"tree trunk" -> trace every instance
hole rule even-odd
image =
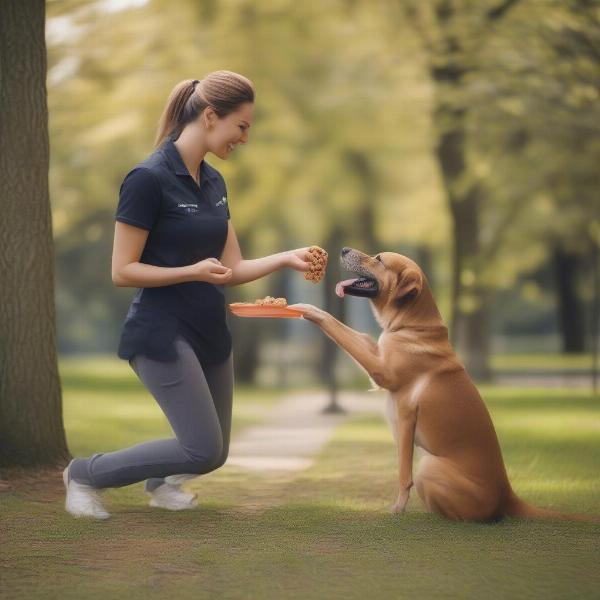
[[[473,377],[480,380],[490,380],[489,357],[489,309],[487,303],[489,294],[478,286],[476,260],[481,250],[479,235],[479,211],[484,191],[476,182],[465,188],[461,183],[467,172],[465,143],[467,110],[459,100],[464,77],[474,66],[462,56],[462,42],[453,31],[451,26],[457,15],[457,8],[451,1],[443,0],[435,5],[434,11],[444,42],[430,58],[430,73],[436,87],[436,103],[433,116],[433,120],[437,136],[436,153],[446,191],[452,223],[453,252],[452,285],[452,313],[450,325],[451,341],[463,359],[468,370]]]
[[[326,244],[325,248],[329,254],[329,260],[323,282],[319,285],[324,285],[325,293],[325,304],[324,309],[343,323],[345,314],[345,307],[342,299],[335,294],[335,283],[341,279],[341,268],[339,258],[339,252],[343,244],[343,231],[338,227],[334,227]],[[317,369],[320,380],[326,387],[329,393],[329,401],[324,410],[331,413],[341,412],[342,410],[337,403],[339,386],[335,369],[338,357],[341,350],[328,336],[322,334],[321,349],[321,357]]]
[[[458,183],[466,173],[465,144],[465,110],[451,106],[439,99],[434,115],[434,123],[438,132],[436,152],[446,190],[451,215],[453,247],[452,312],[450,328],[452,342],[464,361],[468,371],[476,380],[488,380],[492,377],[489,366],[490,346],[490,292],[480,288],[477,281],[478,274],[475,262],[481,250],[479,235],[479,210],[483,195],[482,187],[475,183],[460,193]],[[442,79],[438,83],[458,85],[462,75],[459,71],[439,69],[433,72],[433,77]]]
[[[430,248],[424,244],[419,244],[415,249],[415,260],[424,273],[428,281],[431,290],[435,298],[436,294],[436,288],[437,284],[433,268],[433,254],[431,248]]]
[[[0,467],[21,466],[62,465],[69,458],[62,418],[61,391],[57,365],[54,296],[54,259],[48,185],[49,151],[46,87],[45,7],[44,0],[27,0],[20,2],[0,1],[0,122],[0,178],[3,184],[0,194],[0,259],[2,294],[0,306]]]
[[[279,389],[286,389],[289,385],[291,367],[293,370],[293,361],[291,365],[288,356],[288,351],[292,346],[290,343],[289,329],[285,320],[270,320],[273,322],[275,335],[269,336],[269,339],[274,339],[278,345],[282,346],[282,352],[278,353],[276,361],[277,371],[277,385]],[[272,286],[270,294],[277,298],[282,297],[288,299],[291,297],[291,274],[289,269],[283,269],[271,275]],[[289,240],[292,236],[286,237]],[[257,339],[260,334],[257,332]],[[258,318],[254,321],[260,321]]]
[[[456,349],[462,358],[469,373],[473,378],[479,381],[491,381],[491,370],[489,366],[491,325],[490,298],[491,294],[480,293],[477,299],[478,307],[469,312],[459,311],[455,323]]]
[[[461,106],[460,97],[464,76],[476,69],[477,48],[485,44],[492,25],[502,19],[518,4],[520,0],[501,0],[490,6],[481,14],[479,24],[472,17],[476,11],[476,3],[468,5],[446,0],[438,0],[432,3],[403,2],[406,14],[421,33],[427,50],[430,73],[436,89],[437,105],[434,114],[434,122],[438,136],[437,155],[448,198],[453,225],[453,278],[452,301],[453,312],[450,325],[451,339],[463,357],[469,371],[474,378],[487,380],[492,375],[489,368],[491,291],[482,288],[477,284],[478,271],[474,263],[481,251],[479,236],[479,208],[485,192],[477,183],[462,192],[461,180],[467,170],[464,145],[465,135],[466,108]],[[426,4],[431,9],[437,28],[438,39],[431,43],[419,19],[419,7]],[[461,33],[477,40],[477,45],[470,39],[470,48],[467,53],[455,23],[468,15],[471,25]],[[466,302],[464,295],[465,279],[468,288]]]
[[[355,150],[348,150],[345,155],[345,159],[351,170],[358,177],[360,188],[359,205],[356,218],[356,224],[358,231],[356,237],[362,246],[358,249],[367,254],[373,254],[379,251],[375,223],[375,200],[377,196],[377,176],[367,156]],[[340,249],[349,243],[345,237],[347,233],[335,225],[326,244],[326,248],[329,253],[329,260],[323,284],[325,289],[325,310],[343,322],[345,317],[345,302],[335,294],[335,284],[343,278],[340,262]],[[336,412],[340,410],[337,404],[338,383],[335,372],[335,367],[340,350],[336,344],[327,336],[323,336],[319,374],[321,380],[327,387],[329,391],[329,404],[325,411],[330,412]]]
[[[259,366],[261,339],[261,330],[264,331],[265,325],[260,323],[261,319],[241,319],[228,315],[228,324],[230,328],[233,340],[235,381],[239,383],[251,384],[255,383],[257,371]],[[250,236],[246,231],[237,233],[240,246],[243,249],[250,245]],[[227,297],[228,302],[232,301],[228,292]],[[263,335],[263,340],[269,337]]]
[[[596,240],[592,240],[591,262],[592,268],[593,290],[592,301],[590,334],[591,336],[592,367],[592,386],[594,397],[598,391],[599,349],[600,321],[600,267],[599,262],[600,254],[598,244]]]
[[[251,384],[255,383],[257,370],[259,365],[260,333],[260,323],[256,323],[257,319],[234,319],[228,320],[233,339],[235,372],[235,379],[237,383]]]
[[[554,249],[552,258],[556,289],[559,328],[562,342],[562,351],[566,353],[580,353],[585,351],[585,339],[584,306],[583,302],[577,293],[576,287],[578,274],[583,259],[580,255],[568,252],[557,245]]]
[[[360,250],[365,253],[371,255],[384,249],[378,247],[378,242],[376,234],[376,220],[375,207],[378,195],[378,177],[366,154],[353,150],[349,150],[346,154],[346,162],[348,163],[350,171],[356,175],[359,180],[360,190],[360,203],[358,212],[356,225],[358,232],[358,237],[364,245]],[[338,252],[342,249],[339,247]]]

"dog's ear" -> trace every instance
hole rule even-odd
[[[399,303],[404,303],[418,296],[421,292],[423,285],[423,279],[421,273],[417,270],[413,268],[407,268],[398,274],[396,287],[392,291],[393,300]]]

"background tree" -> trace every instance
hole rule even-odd
[[[247,74],[257,85],[257,112],[250,143],[225,162],[208,157],[227,179],[232,213],[245,256],[249,258],[315,242],[330,251],[333,277],[340,245],[356,246],[368,252],[384,249],[409,254],[425,267],[444,317],[451,322],[459,351],[474,375],[487,375],[493,334],[537,333],[553,340],[558,302],[551,276],[552,248],[587,257],[582,227],[594,224],[591,211],[576,202],[587,194],[586,207],[594,203],[592,170],[595,109],[588,87],[578,86],[575,74],[592,63],[585,41],[574,42],[572,5],[555,1],[452,0],[423,3],[296,2],[280,0],[276,3],[181,1],[175,12],[166,0],[84,3],[56,0],[48,4],[50,130],[52,142],[51,186],[57,253],[57,298],[61,352],[113,351],[133,290],[115,289],[110,280],[110,258],[118,187],[126,171],[151,152],[156,121],[171,87],[181,79],[224,67]],[[279,373],[274,381],[289,382],[311,362],[314,373],[346,366],[334,359],[318,332],[295,323],[230,319],[236,346],[238,380],[253,381],[260,367]],[[283,272],[228,291],[229,300],[248,300],[268,293],[335,308],[332,284],[307,285],[299,273]],[[579,277],[560,277],[566,302],[590,302],[590,287],[585,277],[591,259],[578,261]],[[366,301],[346,298],[344,319],[359,329],[378,331]],[[585,160],[578,160],[579,137],[590,108]],[[573,109],[567,96],[589,97],[581,110]],[[543,115],[550,115],[560,128],[548,128]],[[291,352],[302,361],[286,370]],[[579,26],[593,39],[593,25]],[[552,46],[567,40],[569,50]],[[406,6],[416,7],[407,19]]]
[[[113,13],[90,7],[76,8],[60,1],[50,7],[53,17],[48,38],[51,61],[51,131],[57,150],[53,152],[52,177],[59,273],[62,346],[67,351],[101,346],[112,351],[132,290],[114,290],[109,275],[114,210],[120,181],[127,170],[151,150],[155,124],[170,87],[180,79],[224,67],[249,75],[257,86],[257,118],[251,134],[251,143],[226,162],[210,157],[227,180],[235,226],[245,255],[250,257],[312,243],[328,246],[334,228],[340,231],[335,247],[328,247],[335,268],[341,243],[375,252],[378,239],[385,248],[408,251],[423,240],[439,248],[445,243],[438,224],[444,219],[428,149],[421,134],[428,126],[426,107],[429,90],[418,59],[399,63],[388,51],[391,35],[373,37],[386,23],[385,12],[339,2],[324,10],[319,4],[285,1],[275,5],[244,2],[237,4],[184,2],[173,12],[163,0],[157,0],[140,7]],[[290,335],[290,330],[281,322],[253,322],[231,319],[241,378],[252,380],[264,342]],[[231,300],[246,300],[304,282],[300,273],[283,273],[228,291]],[[323,287],[306,284],[294,291],[297,300],[324,304]],[[407,47],[414,56],[417,46],[407,30]],[[309,344],[321,344],[321,336],[310,331]],[[168,37],[173,29],[180,32],[176,45]],[[401,107],[395,103],[399,93],[403,96]],[[406,166],[398,169],[398,155]]]
[[[599,170],[600,148],[598,141],[600,110],[600,17],[598,4],[576,0],[568,3],[549,1],[519,4],[501,33],[488,43],[480,56],[482,69],[488,73],[486,82],[474,77],[469,82],[473,118],[469,129],[472,158],[486,175],[486,180],[496,199],[493,208],[497,220],[504,220],[506,214],[518,214],[505,232],[503,246],[487,257],[486,278],[498,280],[497,273],[501,268],[505,273],[501,287],[513,286],[516,273],[531,274],[549,264],[554,277],[550,293],[554,296],[563,352],[582,352],[586,345],[586,333],[590,329],[590,317],[586,318],[586,306],[592,313],[594,257],[599,242],[600,220]]]
[[[429,73],[435,85],[435,105],[433,111],[433,120],[437,138],[435,149],[443,179],[451,220],[453,261],[452,270],[451,318],[450,327],[452,341],[462,355],[471,374],[479,379],[489,379],[491,289],[485,284],[477,267],[477,260],[485,251],[481,213],[487,196],[487,189],[481,180],[469,176],[471,172],[467,154],[467,133],[470,105],[464,92],[466,78],[478,70],[480,50],[499,23],[519,0],[476,2],[469,0],[435,0],[429,3],[406,3],[404,14],[418,27],[427,57]]]

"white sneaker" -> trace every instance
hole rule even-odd
[[[168,483],[164,483],[151,492],[146,491],[145,493],[150,496],[150,506],[164,508],[170,510],[181,510],[195,508],[197,495],[183,491],[180,485],[176,485]]]
[[[111,515],[103,508],[100,498],[100,492],[91,486],[79,483],[73,480],[69,481],[68,473],[70,464],[63,470],[63,480],[66,491],[65,509],[71,514],[76,517],[93,517],[97,519],[106,519]]]
[[[174,475],[165,476],[164,480],[165,482],[176,485],[180,485],[185,483],[191,480],[196,479],[200,476],[197,474],[178,474]]]

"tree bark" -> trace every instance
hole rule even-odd
[[[233,340],[234,358],[235,378],[236,382],[247,384],[251,384],[255,383],[259,363],[261,338],[261,326],[264,331],[265,325],[260,323],[261,319],[245,319],[231,318],[229,315],[228,322],[231,332]],[[250,246],[250,235],[246,232],[238,232],[237,234],[240,246],[242,249]]]
[[[378,242],[376,234],[376,214],[375,207],[378,194],[378,177],[370,161],[368,156],[364,153],[353,150],[347,150],[345,158],[350,170],[359,179],[360,193],[360,203],[358,212],[356,225],[358,232],[358,237],[364,245],[360,250],[367,254],[374,254],[384,249],[378,247]]]
[[[23,466],[62,465],[69,458],[62,418],[61,390],[57,364],[54,295],[54,257],[48,184],[49,150],[46,90],[45,6],[44,0],[28,0],[13,2],[2,0],[0,4],[0,131],[0,178],[3,184],[0,194],[0,267],[2,291],[0,306],[0,467]]]
[[[329,254],[329,262],[325,274],[323,284],[325,288],[325,310],[341,321],[344,321],[345,313],[345,307],[342,299],[338,298],[334,291],[336,282],[341,279],[341,268],[338,253],[343,245],[343,231],[335,226],[326,244],[326,249]],[[322,382],[326,386],[329,393],[329,402],[325,410],[329,412],[340,412],[337,400],[339,386],[335,369],[340,349],[329,337],[322,335],[321,358],[318,368],[320,378]]]
[[[561,335],[562,351],[566,353],[580,353],[585,351],[584,303],[579,296],[576,288],[578,273],[583,259],[580,255],[569,252],[558,246],[554,248],[552,259],[555,278],[559,331]]]
[[[491,293],[481,288],[477,282],[478,275],[475,261],[481,250],[479,235],[480,209],[484,191],[480,185],[473,184],[461,193],[458,183],[466,172],[465,145],[465,128],[466,110],[449,105],[442,98],[438,100],[434,116],[434,123],[439,134],[436,152],[446,191],[451,216],[453,249],[452,310],[450,329],[452,343],[463,359],[470,374],[477,380],[488,380],[492,377],[489,365],[490,349],[490,311]],[[441,78],[437,85],[460,85],[462,71],[449,68],[432,71],[434,79]],[[469,294],[473,306],[468,309],[462,307],[464,295]],[[470,284],[464,282],[465,275],[470,271],[473,279]]]
[[[471,48],[465,53],[463,41],[452,26],[456,20],[476,10],[475,6],[448,0],[437,0],[433,3],[403,2],[405,13],[421,35],[428,57],[430,75],[435,84],[436,102],[434,122],[438,136],[436,152],[448,199],[453,227],[453,261],[452,314],[450,326],[451,338],[462,356],[471,375],[478,379],[487,380],[492,376],[489,366],[490,340],[490,325],[492,292],[478,285],[475,261],[481,252],[479,234],[479,212],[485,192],[481,185],[474,184],[469,188],[459,192],[461,179],[467,170],[465,148],[467,108],[459,102],[464,76],[476,69],[477,47],[485,43],[493,25],[505,17],[521,0],[500,0],[486,9],[476,26],[471,25],[461,35],[470,35]],[[437,28],[437,39],[420,23],[420,9],[423,4],[429,7]],[[463,309],[464,282],[465,276],[469,283],[467,292],[472,303],[468,310]]]

